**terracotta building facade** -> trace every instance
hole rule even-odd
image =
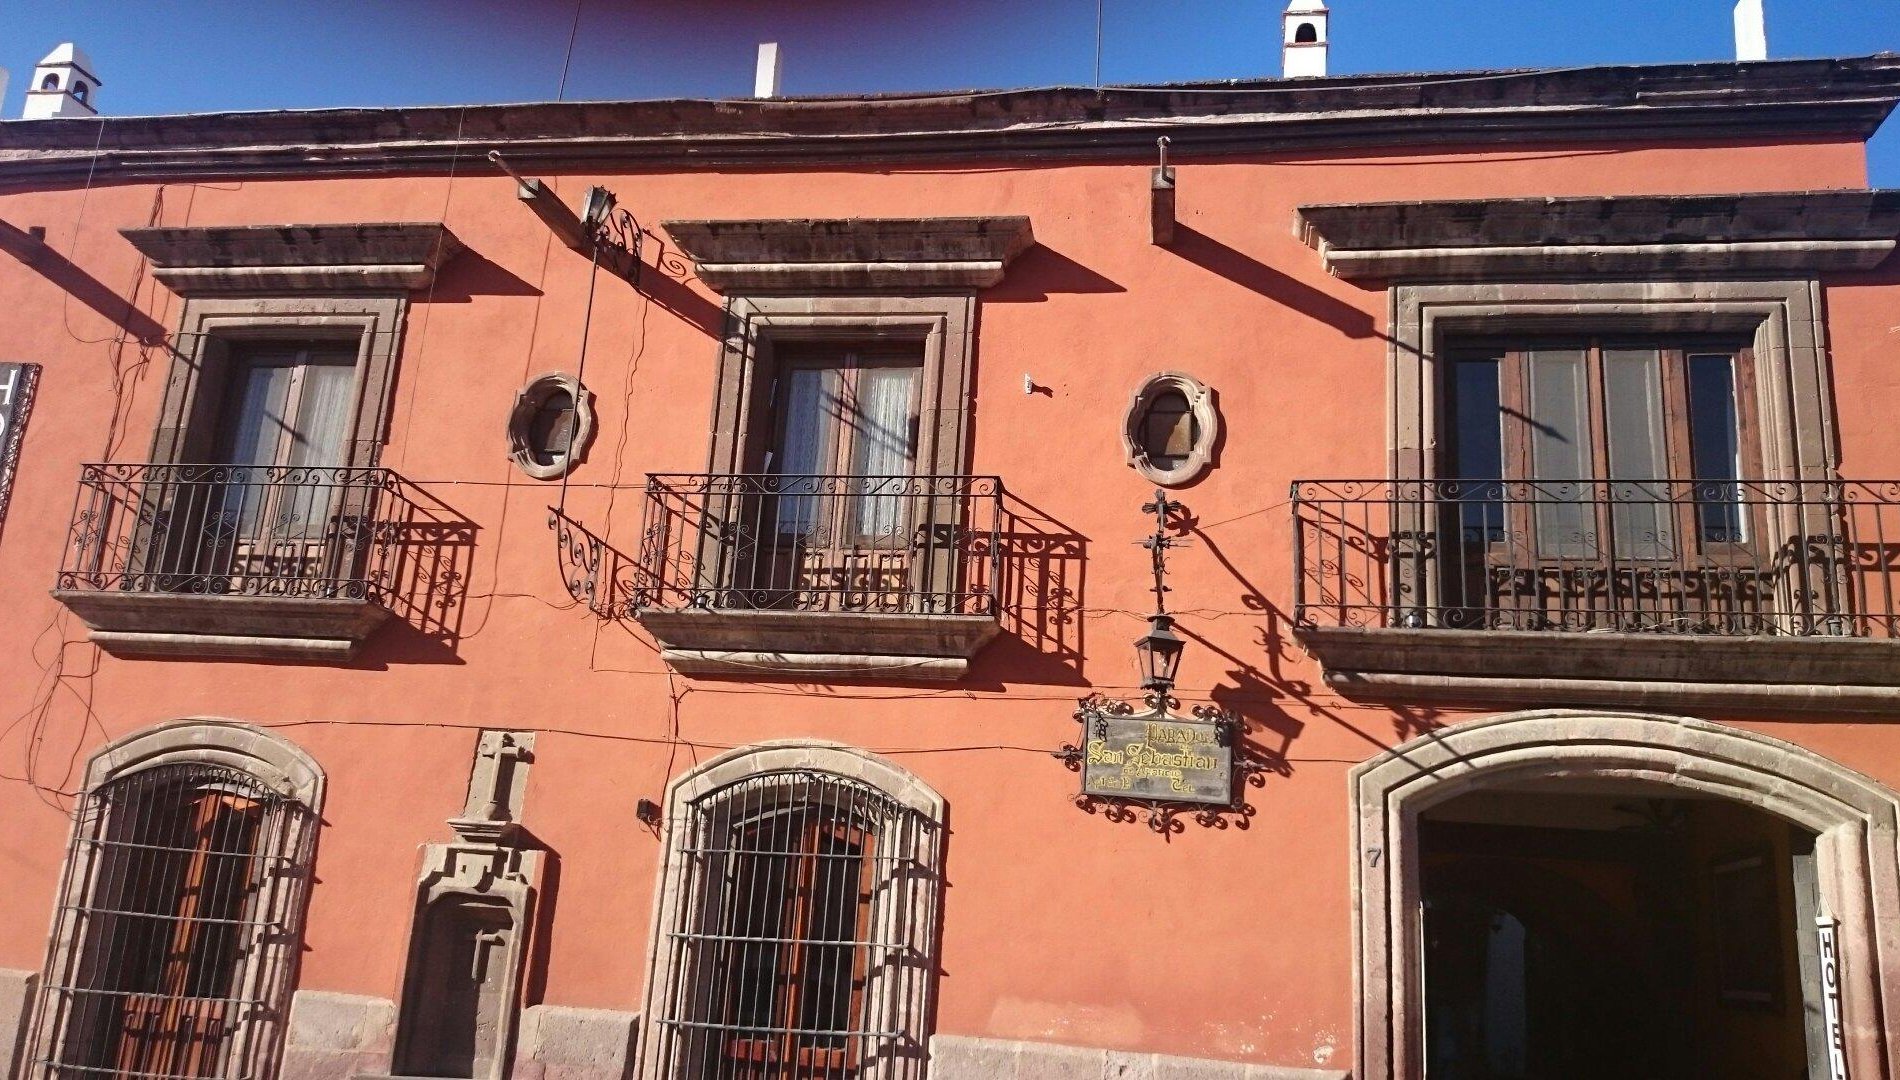
[[[1888,413],[1900,385],[1900,193],[1869,189],[1865,144],[1900,98],[1900,60],[1886,57],[857,98],[602,103],[31,120],[0,125],[0,653],[0,1068],[19,1080],[460,1077],[476,1080],[1587,1077],[1900,1077],[1900,437]]]

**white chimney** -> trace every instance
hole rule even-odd
[[[780,79],[781,67],[780,49],[778,43],[761,43],[759,47],[755,77],[754,98],[774,98],[780,96]]]
[[[1287,78],[1322,77],[1326,75],[1329,44],[1329,11],[1322,0],[1291,0],[1283,16],[1283,75]]]
[[[1738,61],[1758,61],[1767,59],[1767,50],[1764,7],[1763,0],[1738,0],[1733,13],[1736,44],[1736,57]]]
[[[4,100],[9,78],[8,70],[0,67],[0,109],[4,109]]]
[[[96,91],[101,82],[94,73],[91,58],[69,41],[58,46],[38,63],[26,88],[25,104],[22,114],[24,120],[97,116]]]

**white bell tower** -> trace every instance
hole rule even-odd
[[[1287,78],[1322,77],[1326,75],[1330,35],[1330,13],[1323,0],[1291,0],[1283,16],[1283,76]]]
[[[41,119],[97,116],[96,92],[102,81],[94,74],[91,59],[72,42],[61,43],[38,63],[27,86],[23,119]]]

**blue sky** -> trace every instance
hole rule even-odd
[[[99,104],[114,114],[244,109],[550,100],[559,90],[576,0],[0,0],[0,64],[14,73],[0,115],[17,116],[32,62],[60,40],[75,40],[92,55],[104,82]],[[782,42],[785,93],[816,93],[1088,83],[1094,80],[1097,0],[580,0],[579,30],[564,89],[567,99],[743,95],[749,91],[756,42]],[[1350,73],[1722,59],[1732,55],[1731,0],[1333,0],[1333,72]],[[1101,75],[1106,82],[1172,81],[1277,75],[1279,16],[1285,0],[1104,0]],[[1862,54],[1900,49],[1900,0],[1767,0],[1770,54],[1777,57]],[[1875,140],[1875,183],[1900,187],[1900,119]]]

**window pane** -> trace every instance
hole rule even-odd
[[[1538,547],[1545,555],[1563,558],[1587,558],[1595,556],[1598,546],[1589,502],[1591,465],[1587,421],[1586,351],[1580,349],[1534,351],[1528,358],[1529,415],[1523,419],[1528,426]]]
[[[859,372],[858,408],[854,425],[854,474],[867,480],[857,508],[857,532],[859,536],[892,537],[902,528],[906,501],[905,486],[901,481],[888,479],[909,476],[911,463],[910,432],[910,405],[915,371],[908,368],[869,368]]]
[[[564,389],[551,392],[535,411],[530,421],[527,441],[529,453],[538,465],[553,466],[568,452],[571,442],[574,407],[573,396]]]
[[[1454,363],[1451,409],[1454,434],[1452,478],[1476,482],[1453,485],[1446,493],[1456,500],[1457,532],[1467,541],[1498,542],[1503,539],[1504,521],[1503,493],[1495,482],[1504,477],[1499,356],[1463,358]]]
[[[828,415],[836,416],[835,389],[838,373],[822,369],[796,368],[789,371],[780,389],[784,433],[771,471],[789,478],[781,483],[777,514],[778,532],[804,534],[816,529],[819,511],[814,476],[830,471],[823,459],[826,446],[824,422]]]
[[[1143,450],[1154,465],[1163,469],[1178,467],[1192,454],[1198,434],[1187,399],[1179,391],[1167,391],[1153,400],[1143,418]]]
[[[1617,558],[1670,559],[1676,555],[1668,484],[1668,471],[1662,395],[1662,364],[1660,351],[1652,349],[1606,349],[1603,355],[1608,455],[1609,495]]]
[[[1732,354],[1690,354],[1688,368],[1692,473],[1696,484],[1698,526],[1702,541],[1719,543],[1738,542],[1744,539],[1739,486],[1729,482],[1740,479],[1739,415]]]
[[[297,421],[291,433],[291,447],[288,464],[295,466],[339,467],[345,459],[343,444],[347,428],[349,399],[353,388],[354,364],[319,360],[304,366]]]

